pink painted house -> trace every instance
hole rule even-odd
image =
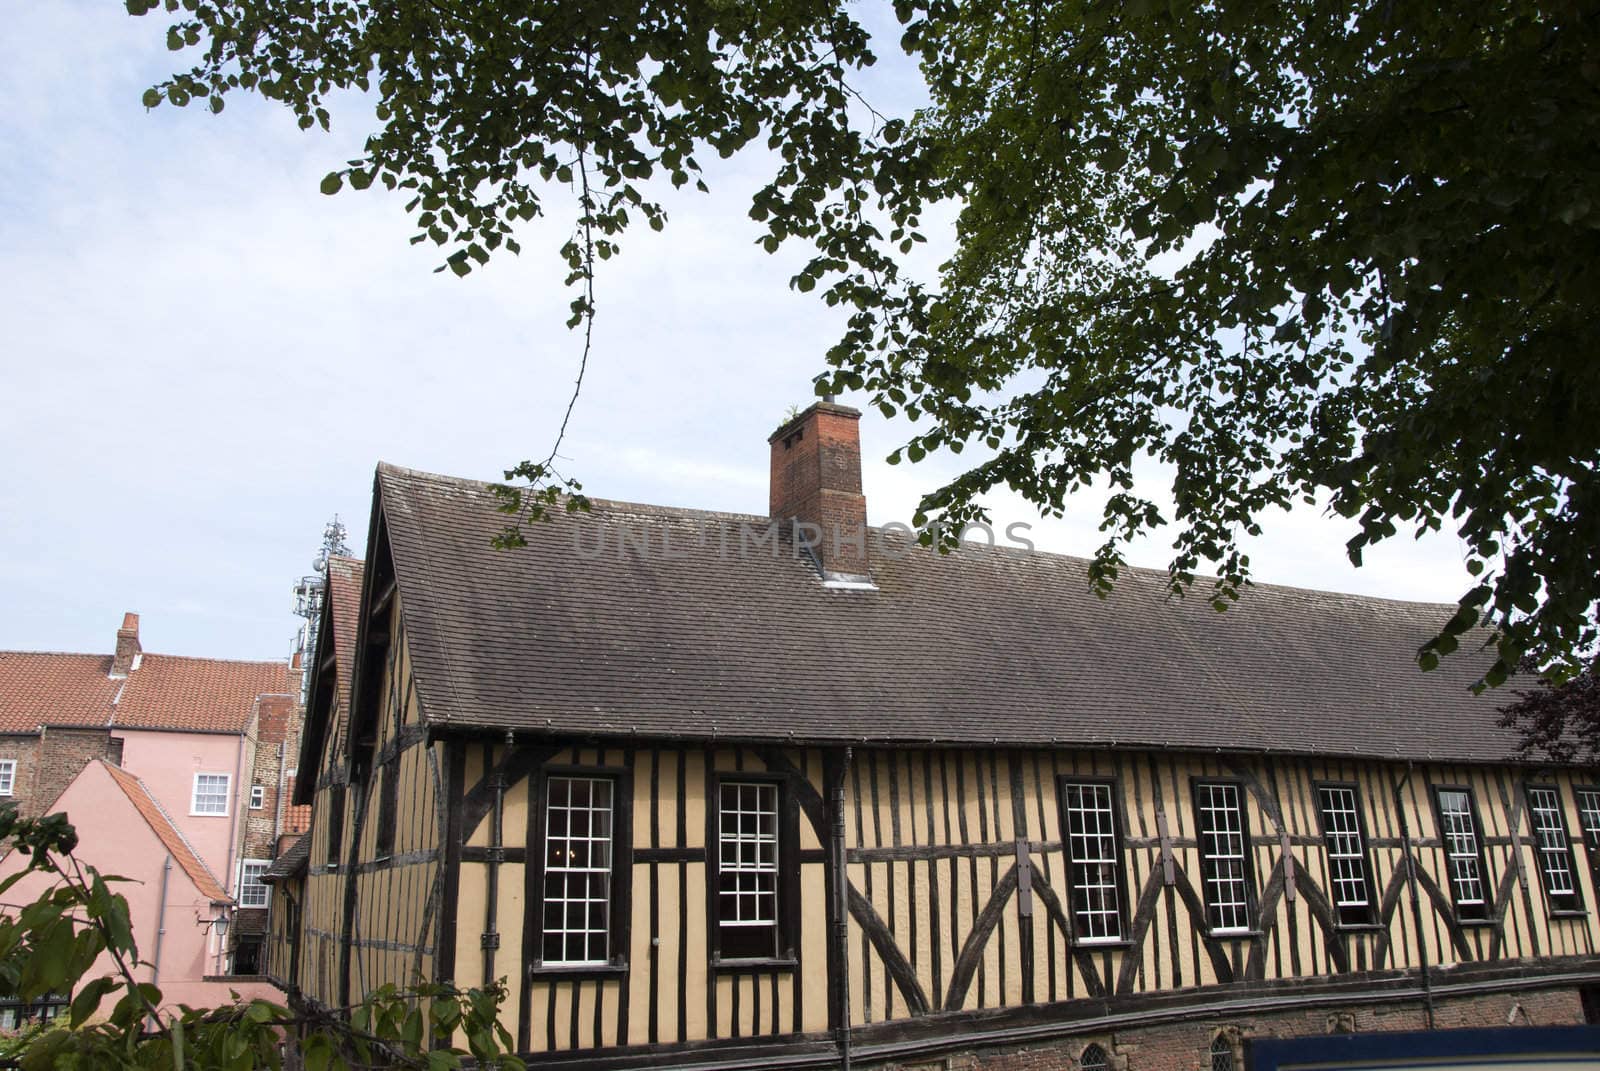
[[[54,808],[74,817],[80,841],[76,856],[107,874],[129,879],[114,888],[128,900],[134,933],[143,963],[135,972],[137,980],[153,982],[162,990],[164,1007],[213,1005],[228,1002],[230,989],[245,997],[275,998],[276,990],[266,982],[218,978],[227,943],[215,920],[229,918],[235,902],[143,780],[98,758],[84,767],[57,800]],[[40,874],[21,881],[7,894],[10,903],[28,903],[52,883],[49,875]],[[0,862],[0,879],[25,867],[26,859],[14,851]],[[103,955],[86,978],[114,972],[110,955]]]
[[[129,900],[142,959],[155,964],[153,941],[160,935],[159,983],[170,1002],[224,1004],[230,991],[269,993],[254,980],[254,957],[239,957],[249,976],[235,974],[236,921],[263,914],[271,891],[258,880],[270,863],[275,845],[250,834],[252,817],[271,805],[257,770],[258,758],[283,746],[277,739],[262,741],[263,710],[274,738],[298,722],[298,681],[287,661],[216,660],[144,653],[136,614],[127,614],[110,655],[0,651],[0,803],[13,802],[27,815],[65,811],[80,833],[80,859],[142,883],[119,889]],[[15,871],[19,860],[0,860],[0,875]],[[18,1012],[0,1007],[0,1029]],[[227,919],[220,940],[215,918]]]

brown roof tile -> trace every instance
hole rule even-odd
[[[35,732],[41,724],[64,725],[107,725],[110,721],[113,701],[121,682],[109,678],[111,656],[41,652],[7,652],[0,652],[0,732]]]
[[[33,732],[41,725],[108,726],[218,732],[243,732],[247,726],[259,695],[292,692],[292,684],[285,661],[253,662],[142,654],[138,667],[124,679],[110,679],[111,656],[33,652],[0,652],[0,732]]]
[[[332,630],[329,638],[333,645],[341,694],[336,705],[341,720],[335,727],[335,733],[342,737],[344,729],[343,719],[348,713],[348,692],[354,677],[354,661],[361,607],[365,562],[359,559],[335,556],[329,559],[327,571]]]
[[[286,661],[256,662],[219,660],[144,654],[139,668],[130,674],[116,707],[115,724],[124,727],[186,729],[202,731],[243,732],[247,727],[258,696],[289,694],[293,688]]]
[[[308,863],[311,837],[308,833],[302,836],[270,865],[263,875],[262,880],[266,883],[275,883],[295,876],[304,871]]]
[[[232,902],[216,879],[197,855],[162,807],[139,778],[102,760],[98,760],[156,834],[171,855],[193,882],[200,893],[214,902]]]
[[[877,592],[825,588],[812,565],[788,553],[741,552],[741,525],[765,526],[767,519],[597,501],[591,514],[562,515],[527,529],[528,547],[509,553],[491,549],[490,539],[505,524],[486,485],[381,465],[376,484],[391,543],[419,694],[430,725],[590,736],[951,744],[1068,744],[1497,761],[1510,756],[1515,740],[1496,725],[1499,697],[1468,692],[1482,660],[1462,652],[1426,675],[1414,665],[1415,650],[1455,608],[1261,585],[1225,614],[1215,613],[1204,598],[1168,599],[1165,572],[1128,568],[1104,601],[1089,592],[1085,561],[1060,555],[971,548],[946,556],[912,547],[898,560],[879,554],[872,566]],[[650,532],[652,553],[618,552],[624,530]],[[674,559],[661,553],[661,532],[669,532]]]

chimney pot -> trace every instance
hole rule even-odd
[[[121,627],[117,630],[115,647],[110,676],[114,678],[126,677],[133,669],[142,650],[139,637],[139,614],[127,611]]]
[[[865,500],[862,491],[859,427],[860,411],[829,400],[816,403],[778,428],[770,437],[771,463],[769,514],[779,522],[810,526],[806,531],[821,533],[812,547],[826,578],[866,578],[870,576]]]

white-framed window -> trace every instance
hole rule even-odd
[[[16,759],[0,760],[0,796],[12,796],[14,792],[16,765]]]
[[[728,782],[719,784],[718,951],[722,959],[772,958],[779,955],[778,887],[778,789],[774,783]]]
[[[231,775],[224,773],[198,773],[194,775],[191,815],[209,815],[226,816],[229,812],[229,802]]]
[[[1582,906],[1573,870],[1571,849],[1558,791],[1553,787],[1529,785],[1526,789],[1531,824],[1535,837],[1540,871],[1550,908],[1555,911],[1579,911]]]
[[[1062,782],[1061,797],[1066,821],[1069,868],[1075,935],[1080,942],[1108,942],[1121,940],[1121,867],[1112,788],[1109,784]]]
[[[1588,848],[1592,851],[1600,850],[1600,789],[1581,789],[1576,792],[1581,823]]]
[[[559,776],[547,781],[542,965],[548,966],[592,966],[608,964],[610,955],[613,782],[605,777]]]
[[[1487,901],[1482,869],[1481,847],[1470,794],[1466,788],[1440,788],[1436,789],[1441,833],[1452,891],[1458,914],[1461,918],[1480,919],[1487,916]]]
[[[1246,834],[1239,785],[1232,782],[1203,782],[1195,785],[1199,840],[1208,919],[1211,929],[1218,932],[1247,931],[1251,926]]]
[[[239,906],[245,908],[264,908],[268,906],[270,895],[270,887],[262,882],[261,878],[270,865],[270,861],[258,860],[242,860],[241,865],[238,892]]]
[[[1371,886],[1358,799],[1355,787],[1344,785],[1323,785],[1318,788],[1320,810],[1334,902],[1340,925],[1369,925],[1376,919],[1370,890]]]
[[[251,810],[263,809],[265,804],[265,787],[261,785],[252,785],[250,792],[249,805]]]

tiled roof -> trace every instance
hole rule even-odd
[[[363,579],[365,562],[359,559],[335,556],[329,559],[327,571],[332,628],[330,639],[333,644],[341,694],[337,708],[341,720],[334,731],[341,736],[344,730],[343,719],[348,714],[348,691],[354,676],[354,659],[361,608]]]
[[[269,884],[293,877],[302,872],[307,866],[310,847],[310,836],[308,832],[299,838],[293,845],[274,860],[262,876],[262,881]]]
[[[533,734],[831,743],[1060,744],[1497,761],[1510,757],[1516,740],[1497,725],[1498,696],[1469,693],[1483,661],[1465,650],[1426,675],[1415,666],[1415,651],[1456,608],[1261,585],[1221,615],[1202,597],[1168,599],[1165,572],[1126,568],[1108,599],[1093,596],[1081,558],[970,547],[946,556],[910,546],[872,562],[876,592],[825,588],[810,562],[741,543],[741,527],[764,528],[768,519],[596,501],[592,510],[527,527],[528,546],[509,553],[490,548],[505,520],[486,484],[382,466],[377,477],[424,715],[434,727],[511,728]],[[623,531],[649,531],[650,553],[619,552]]]
[[[205,731],[242,732],[247,727],[257,697],[264,694],[287,694],[293,690],[286,661],[256,662],[219,660],[144,654],[140,668],[131,673],[117,705],[115,725],[130,727],[189,729]]]
[[[219,732],[244,732],[259,695],[292,692],[292,685],[285,661],[253,662],[142,654],[138,667],[124,679],[110,679],[111,656],[38,652],[0,652],[0,732],[33,732],[41,725],[107,726]]]
[[[312,676],[310,694],[314,697],[308,706],[299,759],[299,769],[313,771],[319,768],[324,743],[331,735],[336,751],[342,744],[349,707],[349,692],[353,675],[364,583],[365,563],[362,559],[334,556],[329,559],[327,571],[329,597],[312,664],[308,669]],[[321,662],[325,660],[330,647],[333,653],[337,692],[331,703],[316,698],[323,690]],[[316,782],[312,775],[296,787],[289,797],[304,805],[309,805]]]
[[[202,895],[214,902],[232,902],[221,886],[141,780],[128,772],[101,760],[97,760],[112,777]]]
[[[306,832],[310,827],[310,804],[295,805],[286,803],[283,807],[283,832]],[[294,776],[283,788],[283,799],[288,800],[294,799],[294,781],[299,780],[298,776]]]
[[[122,682],[110,679],[111,655],[2,651],[0,655],[0,732],[35,732],[40,724],[71,725],[106,725],[110,722],[112,702]]]

